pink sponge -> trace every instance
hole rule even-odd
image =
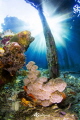
[[[48,78],[43,76],[40,76],[40,71],[36,70],[39,68],[35,65],[35,63],[31,61],[31,63],[30,61],[27,65],[27,67],[29,71],[27,76],[28,77],[24,79],[24,83],[26,87],[27,85],[27,91],[26,89],[27,94],[32,94],[42,106],[48,106],[54,103],[60,103],[64,98],[62,93],[64,89],[65,89],[67,85],[66,82],[65,82],[60,78],[53,79],[53,78],[48,81]]]

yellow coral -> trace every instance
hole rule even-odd
[[[31,33],[28,31],[23,31],[19,33],[18,34],[19,38],[18,42],[23,45],[28,45],[30,41],[29,41]]]
[[[21,101],[24,105],[27,105],[31,102],[29,101],[28,101],[24,98],[23,97]]]
[[[24,34],[26,34],[30,35],[32,33],[29,31],[23,31]]]
[[[3,48],[0,48],[0,56],[4,56],[3,55],[5,51]]]
[[[25,35],[24,37],[20,37],[18,41],[19,44],[24,45],[28,45],[29,43],[29,41],[27,41]]]

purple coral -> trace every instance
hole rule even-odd
[[[13,36],[4,36],[1,41],[1,43],[5,45]]]

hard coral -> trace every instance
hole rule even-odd
[[[19,70],[24,64],[25,56],[24,55],[20,45],[16,42],[11,42],[13,43],[7,42],[9,43],[5,44],[4,49],[5,52],[4,52],[3,56],[0,57],[0,64],[1,62],[2,66],[0,66],[1,69],[2,67],[2,69],[7,71],[12,75],[14,75],[18,69]]]
[[[5,31],[3,34],[0,35],[1,37],[1,47],[3,48],[0,48],[0,68],[1,74],[0,81],[2,81],[3,79],[3,74],[4,72],[7,76],[7,72],[10,79],[11,78],[13,77],[11,76],[15,76],[17,71],[18,70],[23,67],[23,66],[25,62],[25,57],[23,53],[26,49],[27,50],[30,44],[34,39],[31,35],[31,32],[27,31],[28,30],[24,31],[23,31],[17,34],[15,34],[10,30]],[[5,76],[4,80],[5,78],[7,80],[5,80],[3,81],[8,81],[6,76]]]
[[[22,49],[20,45],[16,42],[7,42],[4,47],[5,52],[6,51],[9,51],[13,53],[13,52],[17,53],[16,52],[20,53],[19,52],[21,53],[22,51]]]
[[[27,50],[30,44],[34,39],[35,38],[31,36],[31,32],[26,30],[24,31],[23,31],[15,35],[11,38],[10,42],[18,42],[19,46],[20,44],[21,46],[24,50]]]
[[[51,79],[48,81],[48,78],[43,76],[41,78],[40,75],[40,71],[37,70],[38,68],[32,60],[31,62],[29,62],[26,66],[28,70],[28,73],[27,78],[24,79],[24,83],[26,87],[27,85],[27,89],[26,90],[27,94],[32,94],[42,106],[48,106],[54,103],[59,103],[63,100],[65,95],[64,95],[63,91],[67,85],[61,78]]]

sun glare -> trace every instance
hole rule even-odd
[[[53,16],[51,18],[50,15],[48,17],[48,11],[47,13],[46,8],[44,14],[50,27],[51,31],[53,35],[57,46],[65,46],[64,37],[65,36],[67,36],[69,32],[69,29],[67,27],[67,20],[70,19],[70,14],[72,13],[62,13],[61,15],[55,12],[56,10],[56,8],[60,7],[61,4],[58,4],[58,6],[56,6],[54,10],[51,8],[49,9],[52,9],[54,11],[54,15],[52,11]],[[36,37],[38,35],[42,32],[43,32],[43,29],[41,21],[37,10],[33,7],[26,3],[22,1],[22,3],[24,3],[24,8],[23,6],[21,10],[19,7],[19,5],[17,9],[15,5],[15,8],[16,12],[13,13],[14,9],[12,9],[14,7],[11,7],[11,10],[13,12],[11,12],[7,10],[6,13],[10,13],[9,14],[10,17],[11,15],[19,18],[20,19],[24,20],[28,25],[28,30],[30,30],[32,34],[32,36]],[[27,26],[23,26],[25,27],[26,30],[27,28]],[[41,36],[41,40],[42,38],[43,37],[45,36]],[[21,14],[17,14],[19,13],[19,10]],[[2,2],[6,4],[8,3]],[[20,7],[22,6],[20,3]],[[4,13],[5,15],[5,11],[4,9]],[[2,31],[1,27],[0,30],[1,31]],[[48,3],[50,3],[49,0]],[[12,3],[10,4],[12,5]],[[44,5],[43,7],[45,7]],[[5,9],[7,9],[6,7]],[[13,4],[14,5],[16,4]],[[25,11],[27,12],[24,12]]]
[[[67,14],[57,15],[55,18],[55,16],[52,18],[47,17],[47,20],[53,35],[55,40],[55,42],[57,46],[61,46],[61,45],[65,47],[66,45],[65,44],[64,37],[65,37],[69,35],[69,29],[70,31],[68,24],[68,22],[67,22],[71,17],[71,13],[65,13]]]

